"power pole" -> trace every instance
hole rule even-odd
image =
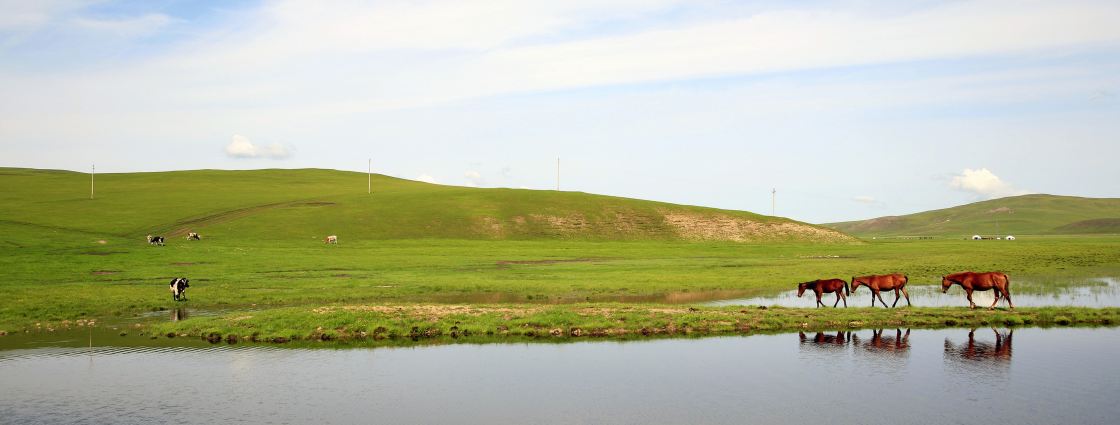
[[[560,191],[560,158],[558,158],[557,163],[557,191]]]
[[[996,220],[996,228],[997,238],[999,238],[999,231],[998,220]]]
[[[95,169],[95,165],[91,165],[91,195],[90,200],[94,199],[94,181]]]
[[[371,157],[368,161],[367,166],[367,194],[371,193]]]
[[[776,216],[776,188],[772,188],[772,216]]]

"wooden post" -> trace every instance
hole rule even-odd
[[[91,193],[90,200],[94,199],[94,181],[95,169],[95,165],[91,166]]]

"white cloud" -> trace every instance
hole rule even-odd
[[[856,201],[871,203],[873,203],[877,202],[876,198],[875,198],[871,196],[863,195],[859,195],[861,196],[855,196],[853,199]]]
[[[1005,182],[985,168],[976,170],[965,169],[961,175],[954,178],[949,184],[950,188],[956,190],[975,193],[979,196],[983,196],[991,199],[1009,196],[1015,196],[1028,194],[1032,192],[1015,188],[1012,184]]]
[[[526,186],[520,186],[519,189],[532,189]]]
[[[1114,94],[1105,90],[1097,89],[1094,94],[1086,100],[1106,100],[1114,98],[1115,96]]]
[[[435,179],[431,176],[426,174],[422,174],[416,179],[419,181],[428,183],[432,184],[436,184],[436,183]]]
[[[255,145],[246,137],[238,134],[233,136],[230,144],[225,146],[224,150],[227,155],[234,158],[254,158],[285,159],[290,157],[292,146],[289,144],[283,144],[272,142],[267,143],[262,147]]]
[[[484,178],[478,173],[473,171],[469,171],[464,173],[464,177],[468,179],[470,182],[469,186],[476,187],[481,187],[485,182]]]

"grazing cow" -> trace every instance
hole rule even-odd
[[[187,237],[188,241],[191,240],[200,240],[200,236],[196,233],[194,232],[190,232]]]
[[[153,236],[149,234],[147,237],[149,244],[155,244],[160,246],[164,246],[164,238],[161,236]]]
[[[973,302],[972,295],[973,291],[981,291],[994,290],[995,294],[995,299],[989,310],[993,309],[1001,296],[1006,298],[1009,305],[1009,309],[1013,310],[1013,305],[1010,296],[1010,283],[1007,275],[999,272],[977,273],[967,271],[943,276],[943,294],[954,284],[960,285],[966,292],[967,298],[970,304],[970,308],[975,308],[976,304]]]
[[[184,278],[176,278],[171,281],[170,285],[170,289],[173,295],[173,299],[176,301],[186,301],[185,293],[185,289],[189,287],[188,279]]]
[[[333,243],[337,244],[338,243],[337,238],[337,236],[333,235],[329,236],[327,236],[326,240],[323,242],[328,243]]]
[[[900,299],[899,290],[904,295],[909,306],[911,305],[905,286],[909,280],[907,276],[895,273],[887,275],[875,275],[860,277],[853,277],[850,285],[852,294],[862,285],[868,286],[872,293],[872,307],[874,307],[876,296],[885,308],[887,303],[881,299],[880,291],[888,291],[893,290],[896,296],[895,300],[891,307],[895,307]]]

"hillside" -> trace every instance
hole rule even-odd
[[[995,199],[956,207],[901,216],[880,217],[870,220],[823,224],[856,236],[944,236],[995,235],[997,220],[1000,235],[1039,234],[1103,234],[1120,233],[1120,199],[1108,198],[1083,198],[1038,194]]]
[[[536,239],[785,242],[852,242],[855,238],[833,230],[781,218],[768,217],[746,212],[712,209],[581,193],[514,189],[485,189],[436,185],[378,175],[373,176],[372,193],[366,194],[366,174],[318,169],[233,171],[206,170],[150,173],[97,174],[95,199],[89,200],[89,174],[64,171],[0,168],[0,198],[0,226],[19,232],[73,233],[142,240],[147,233],[172,237],[194,231],[209,237],[268,239],[318,238],[337,234],[341,240],[438,238],[453,239]]]

